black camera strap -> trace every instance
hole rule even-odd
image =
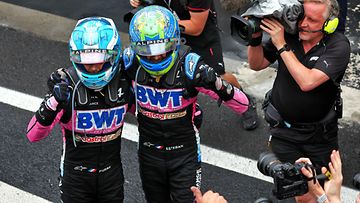
[[[306,178],[308,182],[309,181],[313,180],[314,185],[315,184],[317,180],[316,176],[314,176],[315,173],[316,175],[315,167],[312,165],[308,163],[306,163],[304,167],[308,170],[310,170],[313,175],[313,176],[314,177]]]
[[[329,180],[331,179],[331,175],[330,171],[328,171],[324,174],[322,174],[322,173],[318,175],[308,178],[307,177],[307,181],[309,181],[313,180],[313,183],[316,184],[316,181],[319,180]],[[304,167],[309,170],[311,170],[312,175],[313,174],[316,174],[315,167],[313,165],[306,163]]]

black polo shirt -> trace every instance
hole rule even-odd
[[[333,105],[336,97],[337,89],[337,84],[341,82],[349,61],[350,55],[350,45],[348,39],[341,33],[336,32],[333,34],[327,35],[314,47],[305,54],[302,44],[297,35],[293,35],[285,34],[285,40],[295,54],[298,60],[306,67],[310,69],[314,68],[318,69],[328,75],[330,79],[313,90],[306,92],[302,91],[299,86],[289,72],[280,56],[276,54],[276,49],[270,39],[264,45],[264,55],[266,59],[272,63],[278,60],[278,71],[273,85],[271,101],[285,120],[291,123],[300,123],[315,122],[320,120],[325,117]]]

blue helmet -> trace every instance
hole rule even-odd
[[[101,17],[88,17],[78,21],[72,33],[69,41],[70,59],[81,82],[87,87],[91,89],[101,89],[110,82],[118,70],[121,54],[121,41],[115,25],[112,19]],[[102,69],[96,73],[89,73],[85,68],[84,64],[97,64],[99,63],[104,63]]]
[[[167,9],[162,6],[148,6],[142,9],[135,14],[130,23],[130,27],[129,31],[131,46],[135,53],[137,58],[144,69],[150,74],[156,76],[160,76],[168,72],[173,66],[178,55],[180,44],[180,32],[178,23],[176,17]],[[166,57],[161,61],[156,63],[146,59],[146,56],[153,56],[160,55],[166,53]]]

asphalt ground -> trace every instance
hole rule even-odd
[[[4,182],[53,202],[59,202],[59,192],[57,186],[58,167],[61,150],[61,137],[59,129],[55,129],[49,137],[39,143],[33,144],[28,142],[25,136],[27,124],[34,112],[22,110],[11,105],[0,103],[1,114],[0,118],[1,122],[0,130],[3,140],[0,144],[1,155],[0,180]],[[45,82],[48,75],[56,68],[70,65],[68,60],[66,43],[51,40],[14,29],[8,24],[4,24],[8,27],[0,27],[0,35],[1,43],[0,52],[1,56],[0,60],[1,64],[0,86],[39,97],[43,96],[46,90]],[[258,159],[258,154],[266,149],[267,133],[267,126],[261,119],[259,128],[251,132],[243,131],[240,126],[240,118],[225,107],[218,108],[215,102],[201,96],[199,99],[202,106],[206,109],[204,124],[201,130],[202,138],[202,144],[254,160]],[[231,202],[252,202],[259,197],[268,195],[272,184],[263,180],[208,164],[203,164],[203,190],[212,189],[222,194]],[[343,161],[344,181],[344,186],[351,188],[352,175],[360,171],[359,124],[351,119],[341,120],[339,134],[340,148]],[[126,202],[144,202],[140,181],[137,173],[136,146],[135,142],[124,140],[122,152],[126,182]],[[134,118],[128,117],[127,122],[135,124]],[[356,108],[356,106],[350,106],[347,108]],[[5,19],[2,15],[0,19]],[[26,99],[22,102],[26,104]]]

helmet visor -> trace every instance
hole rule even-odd
[[[146,41],[132,42],[131,46],[135,53],[142,56],[153,56],[162,54],[175,50],[178,44],[178,39],[176,38],[171,38],[169,39],[149,40]]]
[[[70,52],[70,58],[74,63],[83,64],[94,64],[110,62],[112,65],[117,55],[117,51],[113,50],[93,49],[87,49],[85,50],[75,50]]]

